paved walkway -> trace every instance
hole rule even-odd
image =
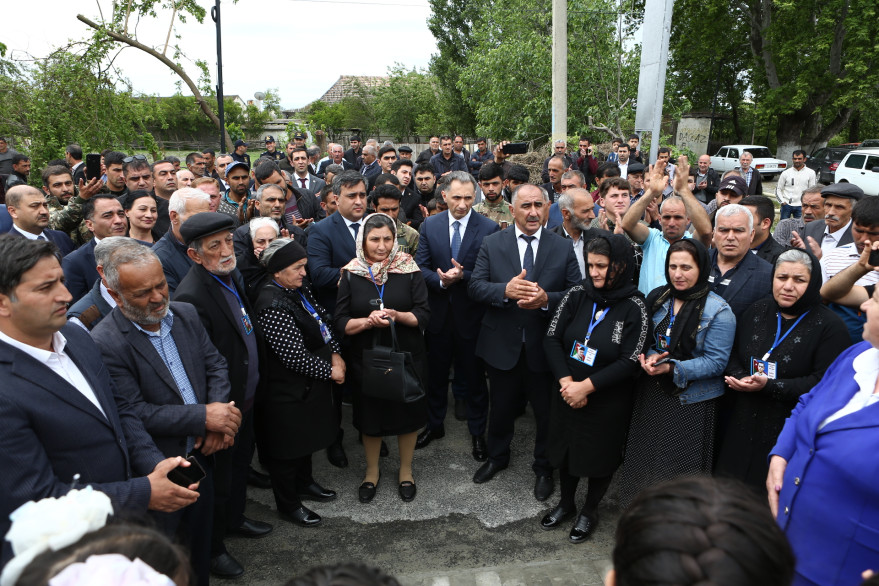
[[[530,411],[518,420],[510,467],[482,486],[470,480],[479,465],[470,454],[470,439],[465,423],[447,417],[446,437],[415,453],[414,471],[419,494],[412,503],[402,503],[397,494],[396,439],[389,437],[390,456],[382,459],[382,475],[375,500],[367,506],[358,502],[357,491],[365,467],[361,448],[350,424],[350,408],[345,407],[345,446],[351,466],[340,470],[329,465],[323,453],[314,456],[314,476],[319,483],[340,493],[338,499],[329,503],[306,503],[324,518],[320,527],[305,529],[278,518],[271,490],[249,489],[248,516],[275,524],[275,530],[262,540],[231,538],[226,542],[229,550],[248,570],[235,584],[278,585],[313,566],[344,561],[360,561],[375,565],[397,577],[404,586],[587,585],[600,583],[609,566],[617,514],[612,504],[613,489],[601,512],[597,533],[585,544],[573,545],[567,541],[568,525],[548,533],[539,527],[539,519],[557,503],[558,488],[546,503],[538,503],[532,495],[534,476],[530,468],[535,424]],[[582,503],[585,486],[581,486],[578,503]],[[233,583],[214,579],[215,584]]]

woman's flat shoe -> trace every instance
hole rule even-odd
[[[376,494],[377,488],[377,483],[368,482],[364,482],[359,486],[358,493],[359,499],[361,503],[367,503],[371,502],[374,498]]]
[[[401,499],[405,502],[411,502],[415,498],[417,490],[415,483],[410,481],[404,481],[399,484],[399,494]]]

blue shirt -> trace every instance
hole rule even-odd
[[[137,329],[145,334],[170,372],[179,390],[181,397],[186,405],[193,405],[198,404],[198,400],[187,375],[171,332],[173,321],[173,312],[169,309],[166,316],[162,319],[159,332],[153,332],[143,329],[139,324],[132,322]],[[194,444],[194,437],[187,437],[187,454],[192,451]]]
[[[655,228],[649,228],[650,234],[641,246],[643,253],[639,282],[639,290],[646,295],[659,286],[666,284],[665,267],[667,253],[671,244],[663,235],[661,231]],[[685,233],[684,238],[690,238],[691,234]]]

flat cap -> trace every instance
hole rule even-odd
[[[646,169],[645,165],[641,163],[636,162],[632,162],[628,164],[627,173],[644,173]]]
[[[398,151],[401,152],[413,153],[413,149],[411,147],[404,145],[400,147],[399,147]]]
[[[230,215],[218,212],[202,212],[192,216],[184,222],[180,228],[180,232],[187,246],[194,241],[204,237],[224,231],[231,231],[235,229],[235,221]]]
[[[742,196],[746,194],[748,186],[744,178],[738,175],[730,175],[723,179],[720,183],[718,190],[731,190],[737,195]]]
[[[825,198],[829,196],[834,196],[852,199],[859,202],[865,195],[863,190],[859,187],[853,184],[845,182],[835,183],[824,187],[821,191],[822,198]]]

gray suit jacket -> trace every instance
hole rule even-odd
[[[826,225],[824,219],[813,221],[805,225],[804,231],[806,238],[810,236],[815,239],[819,246],[821,245]],[[853,243],[853,238],[851,234],[851,230],[849,227],[841,237],[837,245],[838,247],[846,244]]]
[[[101,350],[106,367],[116,387],[117,402],[131,406],[143,422],[145,427],[166,457],[185,455],[188,436],[205,436],[206,403],[229,401],[230,387],[226,362],[213,345],[194,307],[188,303],[172,302],[171,307],[174,317],[171,331],[185,370],[198,401],[196,405],[186,405],[170,371],[146,335],[141,332],[116,308],[93,330],[92,335]]]
[[[318,197],[321,191],[326,184],[324,180],[311,173],[309,174],[308,189],[303,189],[297,175],[291,174],[293,181],[294,187],[298,188],[299,190],[304,191],[316,197]]]

